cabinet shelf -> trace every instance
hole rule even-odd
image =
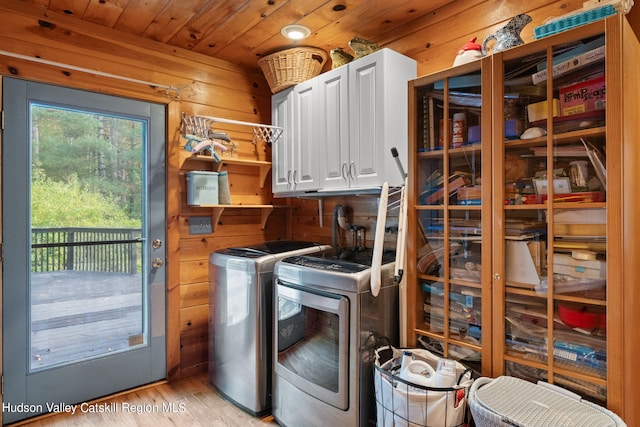
[[[462,156],[467,155],[471,153],[481,153],[481,144],[477,144],[469,145],[457,148],[448,148],[447,152],[449,156]],[[445,150],[436,150],[420,152],[417,154],[417,158],[421,159],[424,158],[428,158],[441,157],[445,152]]]
[[[263,231],[266,227],[266,223],[271,213],[276,209],[291,208],[287,205],[245,205],[239,204],[233,205],[215,205],[191,205],[193,206],[203,208],[208,208],[212,209],[212,231],[215,232],[220,218],[225,209],[261,209],[261,228]]]
[[[560,145],[574,143],[580,143],[581,138],[587,139],[592,138],[603,138],[606,134],[606,127],[593,127],[579,130],[561,133],[553,135],[552,139],[555,144]],[[523,139],[505,140],[505,148],[538,146],[547,142],[547,136],[533,138],[521,140]]]
[[[214,172],[219,172],[224,165],[235,165],[255,167],[259,168],[259,175],[260,177],[259,182],[260,188],[264,188],[265,183],[270,171],[271,171],[272,163],[268,161],[264,161],[248,159],[230,158],[221,158],[220,162],[215,161],[213,157],[204,155],[194,154],[184,151],[181,155],[180,169],[186,161],[200,161],[212,163],[212,168]]]
[[[590,382],[602,386],[606,386],[606,380],[599,375],[586,373],[575,370],[569,368],[557,367],[555,372],[558,374],[564,375],[568,377]],[[544,370],[546,367],[546,363],[530,358],[521,357],[513,351],[503,356],[505,361],[515,363],[537,369]],[[528,356],[531,356],[531,353],[524,353]]]

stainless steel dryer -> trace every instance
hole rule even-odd
[[[209,259],[209,296],[210,300],[209,333],[209,378],[211,383],[225,396],[241,408],[255,415],[264,415],[270,411],[271,403],[273,269],[276,262],[285,257],[326,251],[332,247],[309,242],[284,240],[267,242],[253,246],[224,249],[211,253]]]
[[[277,422],[284,426],[360,426],[375,425],[375,400],[373,382],[374,348],[379,337],[387,337],[394,346],[399,344],[399,289],[393,278],[395,254],[387,253],[383,258],[381,290],[376,298],[370,292],[371,252],[358,254],[360,260],[346,261],[338,259],[307,256],[293,256],[277,262],[275,268],[273,405],[272,412]]]

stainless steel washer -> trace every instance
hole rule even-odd
[[[209,323],[209,378],[211,383],[225,396],[244,410],[255,415],[264,415],[270,411],[271,403],[273,269],[277,261],[288,256],[314,253],[330,250],[330,246],[308,242],[284,240],[267,242],[253,246],[223,249],[210,254],[209,261],[210,310]]]

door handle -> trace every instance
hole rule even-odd
[[[160,268],[164,263],[162,259],[157,257],[152,260],[152,267],[158,269],[156,268]]]
[[[159,239],[154,239],[152,243],[152,248],[154,249],[158,249],[162,247],[162,241]]]

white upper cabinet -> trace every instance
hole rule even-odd
[[[294,137],[293,146],[293,171],[291,177],[292,191],[302,191],[317,190],[319,186],[319,166],[317,152],[317,147],[320,142],[318,132],[318,96],[317,92],[318,84],[317,79],[312,79],[295,86],[293,92],[293,133]]]
[[[284,128],[283,133],[279,139],[272,144],[272,190],[274,194],[284,192],[291,191],[291,176],[293,172],[293,135],[291,131],[293,128],[293,88],[289,88],[272,96],[272,124]]]
[[[369,187],[382,185],[386,180],[391,185],[401,185],[404,179],[391,153],[391,148],[395,147],[398,151],[400,160],[406,172],[407,169],[408,135],[408,81],[416,77],[416,61],[389,49],[383,49],[349,64],[350,175],[352,187]]]
[[[294,166],[280,167],[281,156],[274,147],[273,157],[274,193],[310,191],[318,190],[325,191],[380,187],[386,180],[391,185],[402,185],[403,178],[390,150],[395,147],[405,171],[407,167],[408,125],[408,81],[416,77],[416,61],[388,49],[383,49],[295,86],[290,95],[293,99],[292,119],[286,123],[276,121],[281,112],[277,110],[280,93],[274,95],[273,108],[274,124],[284,127],[285,141],[293,135]]]
[[[320,113],[318,117],[320,140],[318,155],[322,161],[320,165],[320,184],[322,188],[330,188],[337,189],[348,188],[350,184],[349,173],[350,164],[348,87],[347,83],[348,75],[348,66],[343,66],[325,73],[319,76],[319,107]]]

